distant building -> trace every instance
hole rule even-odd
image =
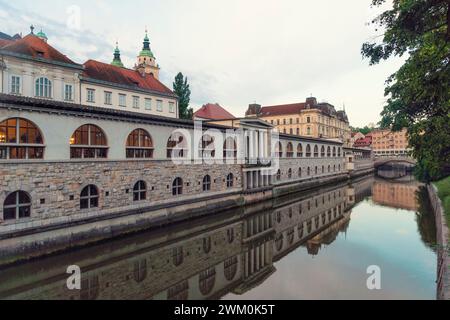
[[[361,138],[355,141],[355,142],[353,145],[354,148],[370,148],[372,145],[372,136],[370,135],[368,135],[363,138]]]
[[[365,138],[364,134],[363,134],[360,132],[352,132],[351,135],[350,145],[353,146],[357,140]]]
[[[194,113],[194,120],[228,120],[237,119],[233,115],[226,110],[217,103],[213,104],[209,103],[204,105],[199,110]]]
[[[408,145],[407,130],[405,129],[399,132],[394,132],[388,129],[377,129],[372,132],[372,147],[374,152],[376,156],[393,156],[404,155],[408,154],[409,150]]]
[[[0,93],[28,97],[80,104],[91,106],[174,118],[178,118],[178,98],[171,90],[159,81],[159,73],[160,69],[150,48],[150,43],[147,33],[144,38],[143,47],[138,56],[136,64],[133,69],[126,68],[121,60],[120,51],[117,44],[114,51],[113,60],[110,64],[93,60],[89,60],[83,64],[77,63],[50,45],[47,36],[42,30],[35,34],[32,26],[31,33],[22,38],[19,34],[12,37],[0,32]]]
[[[306,102],[300,103],[262,107],[257,104],[250,105],[246,115],[248,117],[256,117],[268,122],[277,128],[281,133],[314,138],[337,139],[343,141],[346,146],[350,146],[351,134],[348,117],[344,111],[336,111],[334,106],[328,103],[318,103],[316,97],[306,98]]]

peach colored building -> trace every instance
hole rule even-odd
[[[377,129],[372,132],[372,146],[375,156],[396,156],[407,155],[409,151],[407,133],[406,129],[399,132],[394,132],[388,129]]]

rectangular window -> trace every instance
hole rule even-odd
[[[151,110],[152,108],[152,99],[148,98],[146,98],[145,101],[145,109],[147,110]]]
[[[21,87],[20,89],[21,82],[21,78],[18,76],[12,76],[11,79],[11,94],[20,94],[21,92]]]
[[[87,89],[87,102],[89,102],[94,103],[95,101],[95,90],[93,89]]]
[[[119,106],[124,107],[126,107],[126,95],[124,94],[119,94]]]
[[[169,112],[171,113],[175,113],[175,104],[173,102],[169,102]]]
[[[64,97],[65,101],[73,101],[73,86],[68,84],[65,84],[64,89]]]
[[[163,112],[163,101],[161,100],[157,100],[157,111],[159,112]]]
[[[112,93],[110,92],[105,91],[104,94],[105,95],[104,98],[105,98],[104,100],[104,104],[107,105],[112,105]]]
[[[139,109],[139,101],[140,103],[139,99],[140,100],[138,96],[133,96],[133,108],[135,109]]]

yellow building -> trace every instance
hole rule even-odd
[[[307,98],[306,103],[301,103],[263,107],[259,105],[255,104],[250,105],[245,117],[256,117],[268,122],[276,127],[282,133],[317,138],[340,139],[346,146],[350,146],[351,140],[351,131],[347,115],[344,111],[336,111],[333,105],[326,103],[317,103],[316,98]]]

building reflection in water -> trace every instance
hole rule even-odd
[[[311,255],[319,254],[321,247],[332,244],[340,233],[345,233],[349,225],[353,206],[370,196],[373,184],[374,200],[389,205],[401,204],[410,207],[415,203],[412,189],[380,182],[371,177],[346,185],[327,188],[307,194],[291,196],[183,224],[149,232],[5,269],[0,271],[0,298],[5,299],[160,299],[184,300],[189,299],[218,299],[229,293],[243,294],[261,284],[277,270],[273,264],[303,245]],[[82,271],[82,291],[71,291],[67,289],[66,282],[68,276],[65,272],[69,265],[79,265]]]

